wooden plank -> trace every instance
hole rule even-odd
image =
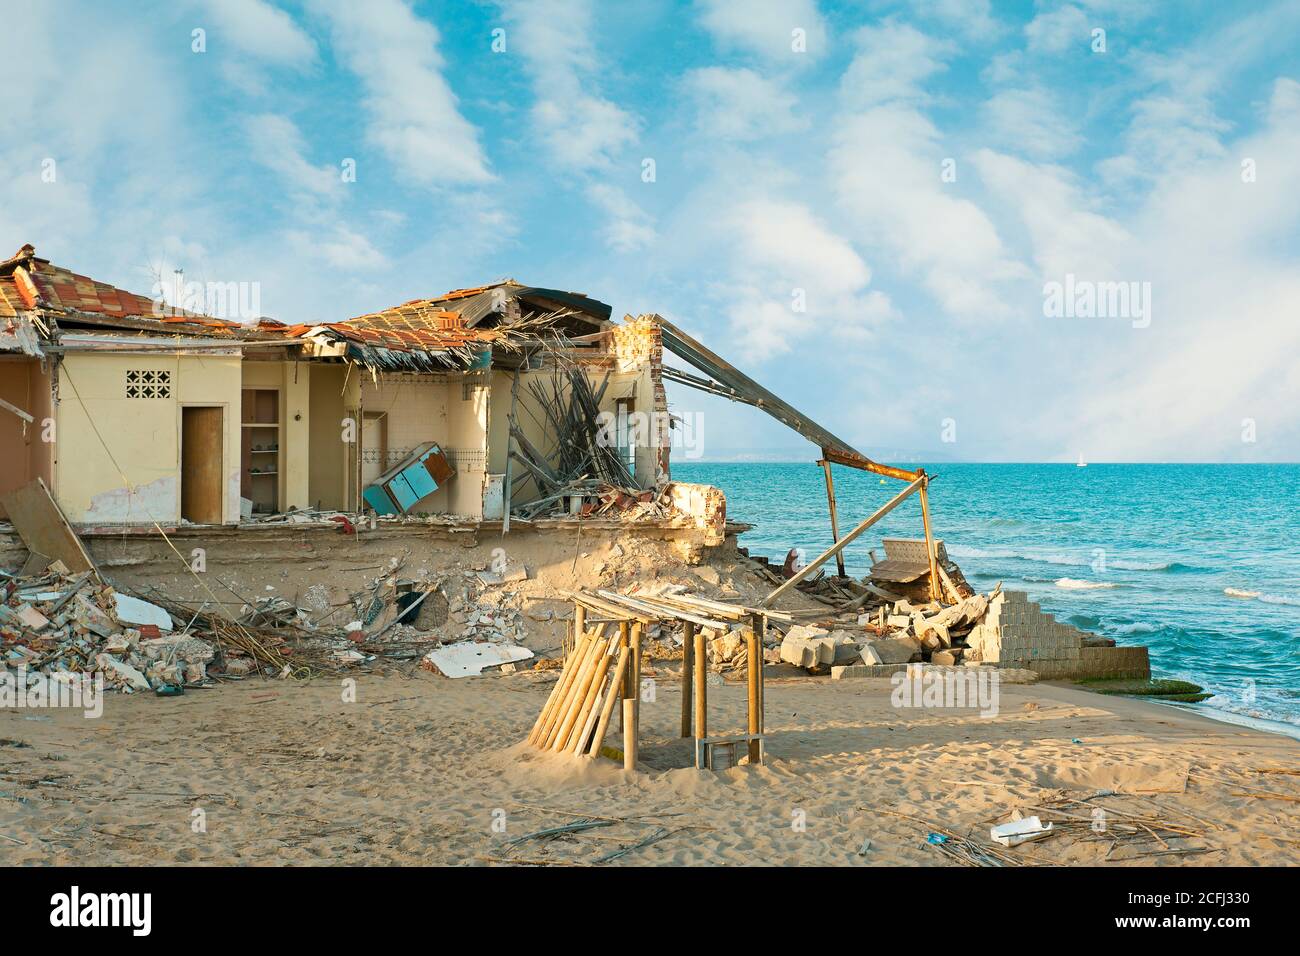
[[[38,476],[33,482],[0,497],[10,521],[29,550],[47,556],[52,560],[60,560],[71,572],[96,571],[93,561],[54,500],[43,480]]]
[[[942,600],[942,592],[937,570],[937,564],[935,546],[930,523],[927,488],[928,488],[928,476],[920,488],[919,496],[921,505],[928,563],[930,590],[930,599],[937,601]]]
[[[26,424],[34,424],[34,417],[22,409],[0,398],[0,409],[8,411],[22,419]]]
[[[780,595],[793,588],[801,581],[809,576],[828,560],[857,538],[869,528],[888,514],[925,483],[926,477],[922,475],[911,483],[902,491],[856,527],[838,542],[811,562],[804,568],[773,591],[762,601],[764,607],[774,602]]]

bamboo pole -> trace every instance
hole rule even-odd
[[[529,737],[529,743],[539,745],[554,721],[554,713],[560,705],[560,701],[567,699],[568,688],[572,683],[579,662],[587,650],[587,635],[583,635],[578,644],[567,656],[560,676]]]
[[[639,737],[639,723],[641,690],[640,689],[642,674],[642,641],[645,629],[643,624],[639,621],[632,624],[631,643],[631,655],[634,672],[631,697],[634,703],[633,713],[636,719],[634,727],[635,734]]]
[[[833,482],[831,462],[823,458],[820,463],[823,467],[824,471],[833,543],[837,543],[839,539],[838,528],[837,509]],[[846,577],[846,572],[843,552],[836,553],[837,568],[840,577]]]
[[[585,633],[586,608],[575,600],[574,605],[574,612],[572,624],[571,640],[576,644],[577,636]]]
[[[555,739],[572,700],[574,692],[584,670],[594,651],[597,639],[602,633],[598,630],[584,636],[580,655],[575,649],[572,674],[561,698],[557,699],[556,704],[538,740],[538,746],[544,750],[550,749]]]
[[[629,699],[624,699],[622,703],[624,730],[624,770],[635,771],[637,759],[637,739],[635,730],[636,718],[636,697]]]
[[[596,723],[599,718],[607,688],[603,680],[595,683],[596,693],[592,706],[588,715],[581,723],[581,731],[575,742],[571,745],[570,752],[581,755],[585,753],[587,743],[590,739]]]
[[[752,719],[750,733],[765,734],[765,681],[763,656],[766,633],[766,617],[761,614],[754,614],[752,618],[752,628],[757,649],[757,722]],[[758,742],[752,740],[749,745],[749,753],[751,764],[761,761],[762,750]]]
[[[695,712],[694,729],[694,738],[698,740],[707,736],[707,658],[704,633],[698,630],[694,635],[694,708]]]
[[[684,622],[683,643],[683,663],[681,680],[682,684],[681,691],[682,696],[681,711],[681,738],[691,737],[692,716],[692,707],[694,636],[697,627],[691,622]]]
[[[604,686],[604,679],[607,674],[611,659],[612,641],[606,645],[605,651],[596,662],[595,670],[590,687],[585,696],[581,706],[570,738],[563,750],[568,752],[581,753],[580,745],[586,738],[586,734],[590,732],[589,718],[594,718],[596,703]]]
[[[765,607],[771,605],[777,598],[809,576],[830,558],[837,554],[874,524],[883,518],[913,493],[920,489],[927,477],[923,475],[913,481],[902,491],[800,571],[780,585],[760,603]]]
[[[630,620],[621,620],[619,624],[621,646],[630,646]],[[628,695],[628,684],[631,676],[630,670],[626,669],[623,672],[623,680],[620,686],[618,695],[620,701],[627,699]],[[620,732],[623,728],[623,710],[621,703],[616,707]]]
[[[755,619],[747,636],[748,732],[753,735],[761,732],[761,711],[760,684],[762,667],[761,648],[757,626],[761,615],[755,615]],[[750,740],[748,744],[748,752],[750,764],[757,764],[759,759],[759,741]]]
[[[602,706],[600,717],[596,727],[588,757],[593,759],[598,756],[604,740],[612,714],[622,698],[621,689],[630,654],[629,643],[621,638],[618,660],[614,674],[609,686],[608,694]]]
[[[923,481],[919,493],[927,551],[929,568],[930,594],[931,600],[942,601],[943,593],[937,570],[937,557],[931,527],[928,504],[928,476],[923,475]]]
[[[570,693],[570,700],[562,720],[560,721],[555,738],[547,749],[558,752],[563,751],[593,680],[600,656],[606,648],[607,642],[603,637],[597,639]]]

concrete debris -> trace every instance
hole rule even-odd
[[[62,563],[43,574],[28,577],[6,576],[0,590],[0,640],[3,647],[1,672],[9,679],[11,672],[24,671],[29,682],[38,674],[63,682],[79,680],[82,675],[102,675],[106,686],[130,693],[208,683],[207,667],[215,661],[215,645],[188,633],[175,633],[171,615],[157,604],[116,591],[89,572],[73,576]]]

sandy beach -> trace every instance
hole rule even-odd
[[[1187,865],[1286,865],[1300,850],[1296,740],[1214,721],[1177,708],[1051,684],[1003,685],[998,716],[984,717],[974,710],[908,710],[891,707],[889,680],[769,679],[767,693],[768,765],[713,773],[690,770],[688,742],[677,738],[680,700],[675,682],[661,663],[655,701],[642,704],[642,771],[631,776],[611,761],[545,756],[520,745],[549,691],[554,670],[451,680],[428,673],[358,677],[355,703],[345,703],[338,679],[300,683],[252,680],[170,699],[109,695],[102,718],[86,719],[76,710],[0,711],[0,864],[455,864],[587,864],[655,835],[658,839],[598,865],[958,865],[925,839],[933,825],[987,839],[988,826],[1062,797],[1092,798],[1118,821],[1125,815],[1160,815],[1197,833],[1141,856],[1084,827],[1009,851],[1027,864]],[[726,685],[710,690],[714,732],[741,726],[744,685]],[[509,840],[591,817],[610,824],[549,840]]]

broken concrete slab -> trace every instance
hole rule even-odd
[[[863,664],[898,664],[921,660],[921,643],[916,639],[907,636],[868,641],[861,649],[861,658]]]
[[[471,642],[467,641],[435,649],[424,656],[422,666],[430,665],[440,673],[449,678],[458,678],[480,675],[484,669],[533,658],[533,652],[525,647],[496,642]]]
[[[115,683],[123,685],[135,690],[150,690],[151,686],[144,674],[130,665],[106,653],[99,653],[95,659],[95,663],[106,676]]]
[[[116,592],[112,595],[115,604],[114,613],[121,623],[139,625],[152,624],[164,631],[171,631],[173,626],[170,614],[163,609],[146,601]]]

